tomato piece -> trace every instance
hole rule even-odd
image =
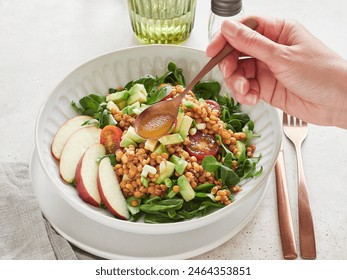
[[[167,83],[163,83],[159,85],[158,84],[157,89],[161,89],[163,87],[169,85]]]
[[[189,135],[190,144],[185,146],[186,151],[188,152],[190,156],[194,156],[196,157],[198,161],[200,161],[205,157],[208,155],[216,156],[218,152],[219,148],[219,146],[214,137],[208,134],[203,133],[199,131],[198,131],[193,135]]]
[[[100,136],[100,143],[104,145],[108,153],[113,153],[120,147],[120,143],[123,131],[118,127],[113,125],[106,125],[102,130]]]
[[[221,114],[221,108],[219,104],[217,104],[219,103],[213,100],[205,100],[205,101],[210,109],[213,110],[217,110],[218,112],[218,116],[217,114],[218,118]]]
[[[170,93],[170,94],[163,98],[161,101],[164,101],[169,99],[172,98],[172,93]]]
[[[172,98],[172,90],[168,95],[161,99],[160,101],[164,101],[168,99]],[[171,85],[167,83],[164,83],[160,84],[157,88],[158,90],[166,86],[171,86]]]

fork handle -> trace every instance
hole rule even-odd
[[[290,208],[288,192],[287,182],[285,170],[284,157],[282,149],[278,156],[278,158],[275,167],[276,181],[277,201],[278,215],[279,225],[281,240],[282,250],[284,259],[292,260],[297,258],[297,254],[293,226],[291,213]]]
[[[302,259],[316,259],[316,250],[315,235],[314,230],[313,221],[309,199],[306,182],[305,178],[301,153],[301,145],[297,145],[296,148],[297,158],[298,180],[298,205],[299,227],[300,252]]]

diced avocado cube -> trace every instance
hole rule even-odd
[[[127,133],[123,135],[120,143],[120,147],[130,147],[128,146],[133,145],[135,147],[139,146],[138,145],[136,142],[129,137],[127,135]]]
[[[166,169],[167,166],[166,161],[167,160],[164,160],[160,162],[159,167],[159,171],[160,173],[164,173]]]
[[[139,109],[140,107],[140,103],[138,102],[136,102],[126,107],[127,109],[128,107],[128,111],[127,114],[130,115],[134,114],[134,110]]]
[[[172,184],[172,180],[170,178],[166,178],[164,181],[164,184],[169,188],[171,188],[173,183]]]
[[[125,108],[127,105],[127,101],[125,100],[121,100],[123,101],[118,102],[116,105],[121,109]]]
[[[179,175],[181,175],[183,174],[185,169],[188,164],[189,163],[185,160],[175,155],[172,155],[170,159],[170,161],[174,163],[175,165],[175,169]]]
[[[130,126],[127,131],[126,133],[127,137],[128,137],[132,140],[137,143],[141,143],[145,142],[145,139],[144,139],[136,133],[136,132],[133,126]]]
[[[235,147],[238,151],[235,156],[238,160],[240,162],[244,161],[246,158],[246,146],[244,142],[237,140],[235,146]]]
[[[162,153],[167,153],[167,150],[165,146],[166,145],[160,144],[153,152],[159,155],[164,154]]]
[[[138,115],[143,112],[143,111],[149,107],[150,106],[146,104],[142,104],[141,103],[140,108],[134,108],[133,113]]]
[[[141,104],[140,109],[141,112],[148,108],[149,107],[151,106],[146,104]]]
[[[118,122],[116,121],[111,113],[107,113],[109,114],[104,115],[104,124],[115,125],[117,125]]]
[[[152,139],[148,139],[147,141],[146,139],[145,145],[145,149],[150,150],[148,151],[154,152],[154,151],[157,147],[159,144],[158,140]]]
[[[193,122],[193,120],[192,118],[188,116],[184,116],[183,119],[182,124],[180,128],[179,133],[181,136],[184,141],[188,135],[189,131],[190,128]]]
[[[191,101],[185,101],[184,100],[183,105],[188,108],[193,108],[194,107],[194,103]]]
[[[183,121],[184,113],[181,107],[180,106],[178,113],[176,123],[176,125],[173,131],[174,133],[178,133],[179,131]]]
[[[138,146],[136,142],[135,142],[129,138],[124,138],[126,139],[122,139],[120,143],[120,147],[129,147],[131,145],[135,147],[137,147]]]
[[[107,97],[106,95],[106,102],[112,101],[117,104],[125,100],[127,100],[130,94],[129,91],[125,90],[121,91],[119,91],[108,95]]]
[[[175,155],[173,155],[170,157],[170,161],[175,164],[179,162],[181,159],[181,158]]]
[[[123,115],[128,114],[129,106],[127,106],[122,109],[122,114],[125,114]]]
[[[120,110],[116,104],[112,101],[108,101],[106,107],[110,112],[115,112],[120,111]]]
[[[180,193],[185,201],[187,202],[193,199],[194,199],[195,195],[195,191],[194,190],[191,186],[187,179],[184,175],[183,175],[178,178],[177,183],[180,188]]]
[[[142,103],[146,101],[147,101],[147,92],[143,84],[134,84],[129,91],[129,96],[127,100],[127,104],[129,105],[133,104],[137,102]]]
[[[148,180],[143,176],[142,175],[140,180],[143,186],[144,185],[146,187],[148,187]]]
[[[183,139],[180,134],[176,133],[172,134],[166,135],[158,139],[159,142],[164,145],[171,145],[181,143],[183,142]]]
[[[175,169],[179,175],[181,175],[185,172],[184,171],[188,164],[188,162],[184,160],[181,160],[179,163],[175,164]]]
[[[141,93],[142,93],[146,98],[148,94],[147,93],[146,89],[143,84],[136,84],[132,86],[129,91],[130,95],[133,95],[140,92]]]
[[[174,172],[175,168],[175,164],[169,161],[163,161],[159,168],[160,168],[160,171],[159,176],[156,181],[155,183],[157,184],[161,184],[161,183],[165,182],[165,179],[170,178]]]
[[[137,92],[139,93],[136,93],[132,95],[131,94],[127,100],[127,104],[130,105],[136,103],[136,102],[143,103],[147,101],[147,97],[143,94],[141,92]]]

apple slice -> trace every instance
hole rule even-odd
[[[89,116],[81,115],[82,116],[77,116],[72,118],[68,120],[61,126],[60,126],[58,130],[54,136],[51,147],[51,151],[54,158],[58,160],[60,159],[62,150],[67,140],[71,135],[73,133],[77,130],[81,128],[82,128],[82,124],[89,120],[92,120],[93,118]]]
[[[72,183],[74,181],[77,167],[79,161],[89,146],[95,143],[99,143],[101,128],[90,126],[79,129],[72,134],[68,139],[65,144],[62,151],[59,165],[59,169],[62,179],[68,183]]]
[[[99,193],[97,184],[98,168],[99,164],[98,164],[97,160],[106,154],[106,150],[103,144],[96,143],[89,146],[77,165],[75,179],[76,189],[81,199],[89,204],[99,208],[101,202],[101,198]]]
[[[110,158],[106,157],[101,160],[99,165],[98,180],[98,187],[102,202],[104,203],[106,207],[112,214],[121,219],[125,220],[129,219],[129,214],[125,199],[122,192],[116,175],[112,165],[111,166]]]

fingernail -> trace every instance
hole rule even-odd
[[[229,21],[225,20],[222,24],[221,29],[222,33],[228,36],[234,36],[235,30],[238,26],[236,22],[232,21]]]
[[[236,90],[239,94],[243,95],[245,94],[244,89],[244,84],[243,80],[238,79],[240,80],[236,80],[234,86]]]
[[[246,100],[249,105],[255,105],[258,101],[258,96],[255,94],[247,94],[245,97]]]

